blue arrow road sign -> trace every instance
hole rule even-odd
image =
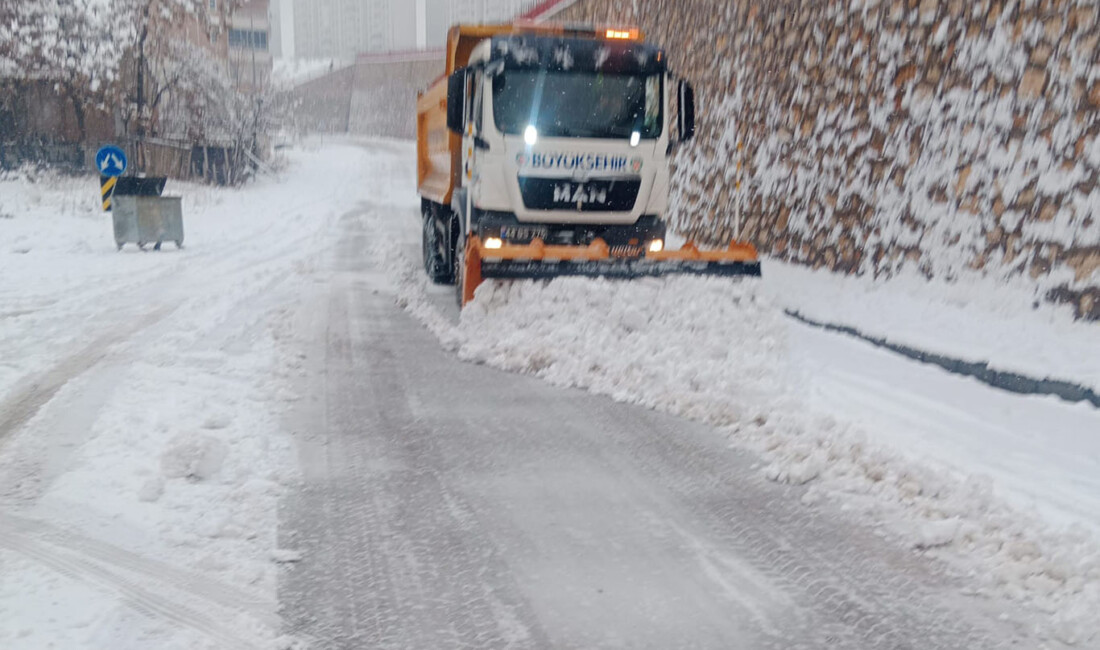
[[[125,172],[128,163],[126,155],[122,149],[113,145],[108,145],[99,149],[95,158],[95,162],[97,169],[103,176],[114,177],[120,176]]]

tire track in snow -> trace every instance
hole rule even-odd
[[[174,311],[176,307],[162,307],[147,314],[137,322],[121,330],[101,336],[75,354],[63,359],[51,369],[30,380],[29,384],[0,402],[0,443],[28,422],[70,381],[95,366],[108,356],[110,347],[132,337],[139,332],[158,323]]]
[[[201,634],[228,648],[247,650],[259,650],[257,646],[239,636],[229,627],[219,622],[226,617],[204,613],[183,602],[183,598],[174,599],[148,590],[133,579],[103,566],[96,562],[83,559],[62,550],[48,549],[37,541],[12,532],[6,527],[0,527],[0,546],[30,559],[76,581],[98,587],[118,594],[125,605],[147,617],[166,621]]]
[[[654,481],[649,485],[679,496],[686,509],[684,518],[699,523],[693,534],[672,518],[651,522],[653,528],[667,527],[725,572],[748,565],[795,600],[803,609],[791,608],[781,630],[788,635],[801,627],[811,631],[820,625],[820,639],[810,642],[785,639],[784,649],[817,647],[896,650],[919,647],[923,650],[998,649],[1010,647],[1011,629],[987,618],[975,604],[958,595],[957,584],[917,556],[882,543],[879,538],[867,532],[834,525],[839,513],[814,511],[801,504],[804,488],[774,485],[750,474],[739,478],[736,466],[685,436],[633,436],[630,457]],[[698,482],[700,476],[723,478],[711,479],[728,486],[721,499],[696,499],[696,495],[713,490],[712,486]],[[645,431],[645,414],[629,410],[626,430]],[[594,425],[603,432],[613,431],[607,423],[598,422]],[[697,544],[701,539],[710,539],[710,547]],[[735,584],[744,589],[744,577]],[[723,566],[733,560],[735,567]]]
[[[70,381],[106,359],[110,345],[121,343],[163,320],[181,307],[178,302],[162,298],[160,307],[137,317],[138,321],[102,335],[77,352],[61,359],[51,368],[29,379],[25,387],[17,390],[0,400],[0,445],[12,434],[28,422]],[[141,281],[124,286],[126,295],[140,294],[140,288],[155,286],[165,277],[187,271],[188,266],[202,268],[202,274],[208,278],[222,278],[245,271],[254,272],[272,263],[281,262],[290,254],[300,250],[305,242],[317,236],[317,230],[305,229],[297,235],[289,238],[276,229],[268,227],[250,235],[255,238],[247,238],[254,253],[260,250],[261,254],[242,257],[234,255],[217,257],[231,245],[201,251],[175,265],[167,265],[153,275],[145,274]],[[84,297],[74,302],[80,304],[102,305],[102,296]],[[93,319],[112,310],[112,305],[86,315]],[[16,316],[43,312],[40,308],[27,311],[15,312]],[[57,298],[46,298],[44,304],[53,306],[61,301]],[[176,277],[174,282],[184,287],[188,286],[187,280]],[[296,212],[302,206],[294,206],[286,212]],[[72,313],[63,313],[62,318],[73,318]],[[276,241],[276,246],[263,246]],[[126,321],[119,319],[111,325]],[[112,285],[116,293],[120,287]],[[4,318],[14,314],[3,313]]]
[[[268,626],[278,626],[280,618],[273,613],[275,603],[266,601],[247,591],[217,582],[208,576],[184,570],[172,565],[149,558],[97,539],[60,528],[47,522],[0,513],[0,543],[12,538],[33,543],[44,553],[61,553],[68,557],[69,561],[83,565],[94,563],[109,569],[120,570],[169,587],[177,591],[198,597],[226,608],[243,611],[259,619]]]
[[[474,523],[471,509],[433,466],[420,466],[419,458],[438,454],[431,429],[415,424],[404,403],[404,386],[394,365],[401,363],[395,352],[382,350],[381,358],[364,358],[364,353],[386,348],[363,320],[383,319],[393,311],[385,300],[365,307],[355,298],[365,289],[360,283],[358,253],[369,234],[348,217],[342,225],[351,234],[339,244],[346,255],[336,269],[336,285],[314,300],[314,308],[328,316],[313,333],[323,347],[314,355],[318,380],[307,403],[315,404],[303,418],[316,437],[302,443],[301,452],[313,457],[304,467],[307,487],[287,500],[283,509],[282,546],[300,548],[305,559],[280,579],[280,596],[291,635],[311,640],[319,648],[504,648],[549,647],[514,585],[510,583],[498,552]],[[378,403],[394,404],[393,413],[377,410]]]

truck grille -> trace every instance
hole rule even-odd
[[[525,177],[519,177],[519,183],[522,198],[526,209],[589,212],[629,212],[633,210],[639,194],[641,183],[639,179],[592,180],[579,182],[568,179],[556,179]]]

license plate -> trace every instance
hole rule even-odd
[[[504,239],[524,241],[528,241],[537,238],[541,239],[545,241],[548,235],[548,229],[544,227],[514,226],[509,226],[501,228],[501,237]]]

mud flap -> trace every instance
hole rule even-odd
[[[477,288],[483,282],[483,262],[481,257],[480,242],[476,237],[470,237],[466,241],[464,264],[461,272],[463,273],[462,286],[461,306],[464,306],[473,299]]]

